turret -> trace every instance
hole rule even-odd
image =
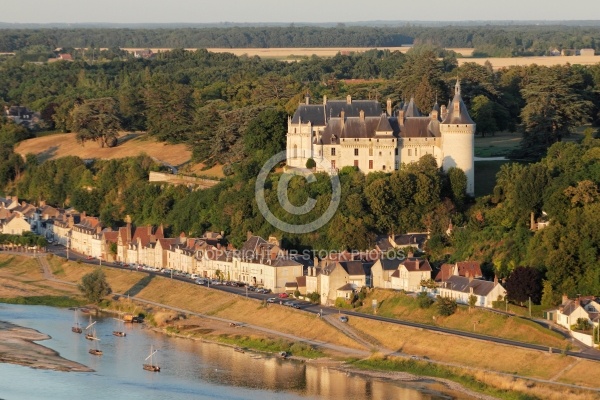
[[[474,196],[474,137],[476,126],[470,116],[461,96],[460,82],[457,78],[454,97],[445,112],[446,113],[440,125],[440,129],[442,137],[442,150],[443,158],[442,165],[444,170],[446,171],[453,167],[460,168],[465,174],[467,178],[467,193]]]

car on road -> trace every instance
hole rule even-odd
[[[274,298],[269,298],[265,301],[268,303],[275,303],[277,300],[277,298],[276,298],[272,297]]]
[[[195,280],[195,283],[201,285],[203,285],[207,283],[207,281],[205,279],[199,278]]]
[[[278,297],[281,298],[287,298],[289,297],[287,293],[283,292],[284,293],[279,293]]]
[[[347,323],[348,321],[348,317],[346,316],[340,316],[339,318],[340,322]]]
[[[286,305],[286,306],[298,309],[300,308],[300,304],[294,301],[289,301],[283,304]]]
[[[94,257],[90,255],[85,258],[88,260],[93,260],[94,258]]]

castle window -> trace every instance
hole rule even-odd
[[[369,160],[369,169],[373,169],[373,160]]]
[[[336,168],[336,162],[337,161],[333,160],[331,162],[331,168],[334,169]]]
[[[356,148],[354,150],[354,155],[357,156],[359,155],[359,150],[360,149]]]
[[[412,149],[408,149],[408,156],[412,156]]]
[[[384,164],[382,167],[382,170],[386,171],[384,170],[386,170],[386,166]]]
[[[293,159],[297,158],[297,145],[294,145],[293,149],[293,153],[292,158],[295,158]]]
[[[379,155],[380,156],[382,156],[382,152],[380,150]]]
[[[395,155],[398,155],[398,148],[395,148]]]
[[[294,128],[294,133],[297,133],[297,128]]]
[[[331,156],[335,156],[336,154],[336,150],[335,148],[331,148]]]
[[[354,160],[354,167],[358,168],[359,166],[359,162],[358,160]]]

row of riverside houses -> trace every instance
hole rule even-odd
[[[102,227],[99,219],[71,209],[65,210],[48,206],[43,203],[38,208],[14,198],[0,199],[0,217],[11,212],[10,218],[0,219],[4,228],[8,227],[15,235],[30,230],[67,247],[77,253],[110,262],[146,266],[160,269],[167,268],[204,277],[236,281],[269,289],[276,293],[298,291],[304,295],[319,293],[321,304],[334,304],[337,298],[350,300],[363,286],[414,292],[428,290],[432,296],[439,294],[452,297],[461,303],[467,303],[471,295],[477,296],[477,305],[488,307],[500,296],[507,294],[500,284],[483,280],[479,263],[461,262],[454,265],[444,264],[436,277],[436,288],[426,289],[421,283],[432,279],[432,269],[427,259],[412,257],[412,251],[422,251],[428,233],[412,233],[379,237],[373,251],[365,253],[333,253],[321,259],[290,254],[282,249],[277,239],[271,236],[267,240],[249,233],[246,241],[239,250],[227,245],[223,233],[206,232],[201,238],[188,238],[183,234],[175,238],[165,238],[163,227],[141,226],[133,227],[128,216],[125,225],[117,230]],[[408,258],[385,258],[389,250],[408,250]],[[19,218],[24,223],[21,231],[10,227],[16,224],[10,219]]]

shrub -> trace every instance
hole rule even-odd
[[[420,292],[417,296],[417,300],[420,308],[425,309],[429,308],[433,303],[433,301],[428,295],[426,292]]]
[[[320,303],[320,296],[318,292],[313,292],[307,295],[310,302],[316,304]]]
[[[312,158],[308,158],[306,162],[306,168],[308,169],[312,169],[316,167],[316,163],[314,159]]]
[[[437,305],[438,313],[443,316],[449,316],[455,313],[455,312],[457,308],[457,304],[455,300],[449,297],[443,296],[445,297],[439,296],[438,297],[438,303]]]

